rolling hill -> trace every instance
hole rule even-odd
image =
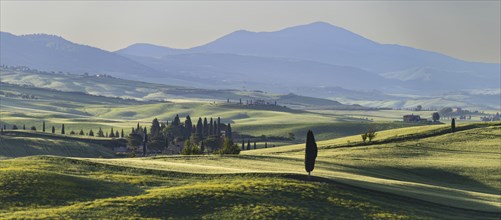
[[[112,214],[119,218],[246,218],[250,216],[258,218],[291,218],[300,217],[306,219],[330,218],[409,219],[500,219],[499,175],[488,175],[498,169],[499,153],[496,141],[499,137],[499,124],[470,124],[458,127],[460,131],[451,134],[444,125],[422,127],[418,130],[406,128],[383,132],[374,143],[361,144],[358,136],[321,142],[313,179],[307,180],[303,163],[303,151],[296,151],[297,146],[291,146],[245,151],[240,156],[185,156],[115,159],[82,159],[48,156],[26,157],[4,160],[0,164],[0,186],[9,189],[0,191],[0,219],[44,217],[49,218],[106,218]]]

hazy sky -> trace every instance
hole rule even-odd
[[[113,51],[138,42],[143,42],[178,48],[187,48],[200,45],[216,39],[235,30],[244,29],[252,31],[272,31],[291,26],[318,21],[324,21],[344,28],[381,43],[400,44],[442,53],[466,60],[501,63],[501,1],[445,1],[439,2],[425,1],[371,2],[325,1],[309,2],[261,1],[200,1],[86,1],[8,1],[0,0],[1,12],[0,30],[15,34],[46,33],[58,35],[72,41]]]

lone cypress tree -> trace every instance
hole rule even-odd
[[[26,130],[26,128],[24,124],[23,125],[22,129],[25,130]]]
[[[317,155],[318,151],[314,136],[312,131],[310,129],[307,134],[306,144],[305,155],[305,169],[308,173],[308,178],[310,178],[311,173],[314,169],[315,162]]]
[[[61,133],[61,134],[65,134],[65,128],[64,124],[62,124]]]
[[[55,128],[56,127],[52,126],[52,134],[56,133],[55,132]]]
[[[265,148],[267,148],[267,142],[265,142]]]
[[[451,125],[451,131],[454,132],[455,132],[456,128],[455,123],[455,118],[452,118]]]
[[[253,148],[256,149],[257,149],[255,140],[254,143]]]
[[[42,132],[46,133],[45,132],[45,121],[43,121],[42,130]]]
[[[250,140],[248,140],[247,146],[247,150],[250,150],[251,149]]]

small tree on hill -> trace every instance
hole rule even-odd
[[[115,137],[117,138],[121,137],[118,135],[120,135],[118,131],[115,132]]]
[[[440,114],[438,112],[434,112],[432,115],[432,118],[433,122],[438,122],[440,119]]]
[[[267,142],[265,142],[264,148],[267,148]]]
[[[36,127],[34,126],[33,125],[30,129],[30,130],[35,131],[36,131]]]
[[[247,146],[247,150],[250,150],[251,149],[250,140],[248,140]]]
[[[61,133],[62,134],[64,135],[65,133],[65,126],[66,125],[62,124]]]
[[[245,143],[243,139],[242,138],[241,150],[243,151],[245,148]]]
[[[311,173],[314,169],[314,167],[318,151],[316,142],[312,131],[310,129],[307,134],[306,142],[305,157],[305,169],[307,173],[308,171],[308,178],[310,178]]]
[[[25,130],[26,130],[26,128],[24,124],[23,125],[22,129]]]
[[[84,131],[81,129],[79,133],[79,135],[84,135]]]
[[[122,128],[121,131],[121,138],[124,138],[124,132]]]
[[[56,133],[55,132],[55,127],[53,125],[51,130],[52,134]]]
[[[223,154],[239,154],[241,150],[239,148],[236,144],[233,144],[233,141],[226,137],[223,140],[223,147],[219,150],[214,153]]]
[[[113,129],[112,127],[111,130],[109,137],[112,138],[116,137],[115,136]]]
[[[12,130],[17,130],[19,128],[15,125],[13,125],[12,128]]]
[[[42,132],[46,133],[45,132],[45,121],[43,121],[42,128]]]
[[[368,135],[367,133],[362,133],[364,134],[361,134],[362,139],[364,143],[366,142]]]
[[[375,130],[371,130],[367,133],[367,137],[370,143],[377,135],[377,134]]]
[[[256,149],[257,149],[256,145],[257,147],[255,140],[254,143],[253,148]]]
[[[70,135],[75,135],[75,132],[72,130],[70,133]]]
[[[104,133],[100,127],[97,133],[97,137],[105,137]]]
[[[456,131],[455,120],[455,118],[452,118],[451,125],[451,131],[454,132]]]
[[[94,136],[94,133],[92,129],[90,130],[88,135],[90,136]]]

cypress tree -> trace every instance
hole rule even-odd
[[[24,123],[22,129],[25,130],[26,130]]]
[[[265,148],[267,148],[267,142],[265,142]]]
[[[13,125],[12,128],[12,130],[17,130],[19,128],[15,125]]]
[[[187,114],[185,121],[185,138],[189,138],[191,136],[192,132],[192,128],[193,124],[192,125],[191,117],[188,115]]]
[[[451,131],[454,132],[455,132],[456,129],[454,128],[456,128],[455,123],[455,118],[452,118],[451,125]]]
[[[305,169],[308,173],[308,178],[309,178],[311,173],[314,169],[315,162],[317,155],[318,151],[314,136],[312,131],[310,129],[307,134],[306,144],[305,155]]]
[[[84,135],[84,133],[82,129],[81,129],[79,133],[79,135]]]
[[[209,134],[210,136],[214,135],[214,128],[213,123],[213,119],[211,116],[209,126]]]
[[[143,156],[146,156],[146,144],[148,141],[148,137],[146,127],[145,127],[143,131]]]
[[[45,132],[45,121],[43,121],[42,130],[42,132],[46,133]]]
[[[243,139],[242,138],[242,143],[241,150],[243,151],[245,147],[245,144]]]
[[[90,136],[94,136],[94,133],[92,129],[90,130],[88,135]]]
[[[118,131],[116,131],[115,136],[117,138],[121,137],[118,135],[120,135]]]
[[[196,130],[196,136],[198,140],[202,140],[203,138],[203,125],[201,117],[199,117],[199,119],[197,123]]]
[[[137,125],[136,130],[138,133],[142,130],[140,130],[140,126],[138,122]]]
[[[221,133],[221,120],[219,116],[218,118],[217,121],[218,119],[217,125],[218,123],[217,128],[217,135],[218,137]]]
[[[218,127],[216,121],[214,121],[213,135],[219,137],[220,133],[219,135],[217,132]]]
[[[255,140],[254,142],[254,147],[253,145],[254,149],[257,149]]]
[[[52,126],[52,134],[56,133],[55,132],[55,128],[56,127]]]
[[[4,124],[3,127],[4,130],[6,130],[6,124]]]
[[[229,122],[226,128],[226,137],[230,140],[232,140],[232,134],[231,125]]]
[[[61,133],[61,134],[65,134],[65,128],[64,124],[62,124]]]
[[[121,131],[121,138],[124,138],[124,132],[122,128]]]
[[[203,136],[206,137],[208,136],[209,129],[208,126],[208,121],[206,117],[205,116],[203,123]]]
[[[201,152],[201,154],[204,154],[205,148],[204,143],[202,140],[200,148]]]
[[[115,136],[115,134],[113,128],[111,128],[110,135],[109,136],[110,138],[114,138]]]
[[[36,128],[37,127],[33,126],[30,128],[32,131],[36,131]]]
[[[98,137],[105,137],[104,134],[104,133],[100,127],[97,134]]]
[[[250,140],[248,140],[247,146],[247,150],[250,150],[251,149]]]
[[[150,134],[152,138],[157,136],[159,134],[160,130],[160,124],[157,118],[154,118],[152,122],[152,124],[150,130]]]
[[[178,115],[176,115],[172,123],[173,126],[179,126],[180,124],[180,120]]]

